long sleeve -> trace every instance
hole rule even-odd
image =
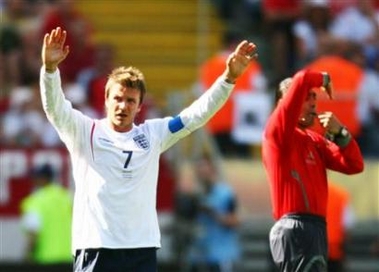
[[[85,123],[90,125],[93,121],[91,119],[85,116],[80,112],[74,109],[69,101],[65,99],[61,84],[60,73],[58,69],[53,73],[47,73],[44,67],[42,67],[40,73],[40,89],[42,104],[44,110],[48,119],[57,131],[60,137],[70,151],[73,151],[75,145],[80,145],[80,139],[82,139],[81,131],[84,132],[86,127]]]
[[[364,167],[364,163],[362,155],[359,147],[357,143],[353,137],[346,147],[340,147],[334,144],[330,143],[326,145],[319,145],[324,147],[325,161],[326,167],[329,169],[340,172],[346,174],[356,174],[362,172]]]
[[[164,142],[162,150],[165,150],[171,146],[180,139],[188,135],[205,124],[225,103],[233,90],[234,84],[230,84],[224,81],[223,77],[219,77],[210,88],[189,106],[181,111],[177,116],[171,119],[168,123],[168,127],[169,131],[172,135]]]
[[[323,77],[321,73],[308,70],[302,70],[294,75],[291,85],[289,89],[276,108],[273,112],[266,126],[265,133],[265,138],[271,139],[275,139],[276,144],[282,146],[287,146],[291,141],[293,133],[297,125],[303,103],[306,99],[307,95],[312,88],[321,86],[323,82]]]
[[[191,132],[195,130],[206,123],[224,104],[228,98],[234,86],[233,84],[226,83],[220,76],[215,82],[200,98],[195,101],[188,107],[182,111],[179,115],[185,127]]]

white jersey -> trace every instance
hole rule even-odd
[[[125,133],[120,133],[111,129],[106,119],[94,120],[73,109],[71,103],[65,99],[61,85],[59,70],[53,73],[46,73],[42,67],[40,80],[41,94],[43,107],[49,120],[58,132],[59,136],[68,148],[71,158],[75,186],[72,241],[73,253],[78,249],[93,248],[129,248],[160,247],[160,236],[156,208],[156,192],[160,154],[166,150],[179,140],[204,124],[221,107],[228,97],[234,85],[226,83],[220,77],[209,90],[176,117],[170,117],[149,120]]]

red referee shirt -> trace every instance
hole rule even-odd
[[[322,85],[323,78],[321,73],[308,70],[302,70],[295,75],[289,90],[282,100],[277,106],[270,117],[265,129],[262,150],[263,161],[270,185],[272,206],[274,219],[278,219],[283,215],[289,213],[308,213],[326,217],[327,193],[327,169],[333,170],[347,174],[360,173],[363,169],[363,158],[356,142],[353,138],[346,147],[342,148],[327,140],[321,135],[309,129],[304,130],[297,127],[299,117],[301,113],[301,108],[306,99],[309,90]]]

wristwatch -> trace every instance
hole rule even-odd
[[[339,137],[344,137],[344,138],[348,136],[349,134],[348,129],[347,131],[346,127],[343,126],[343,128],[342,126],[338,134],[336,135]]]

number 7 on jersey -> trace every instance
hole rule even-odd
[[[127,154],[127,157],[124,165],[124,169],[128,169],[127,168],[130,162],[132,155],[133,151],[127,151],[125,150],[122,152]]]

